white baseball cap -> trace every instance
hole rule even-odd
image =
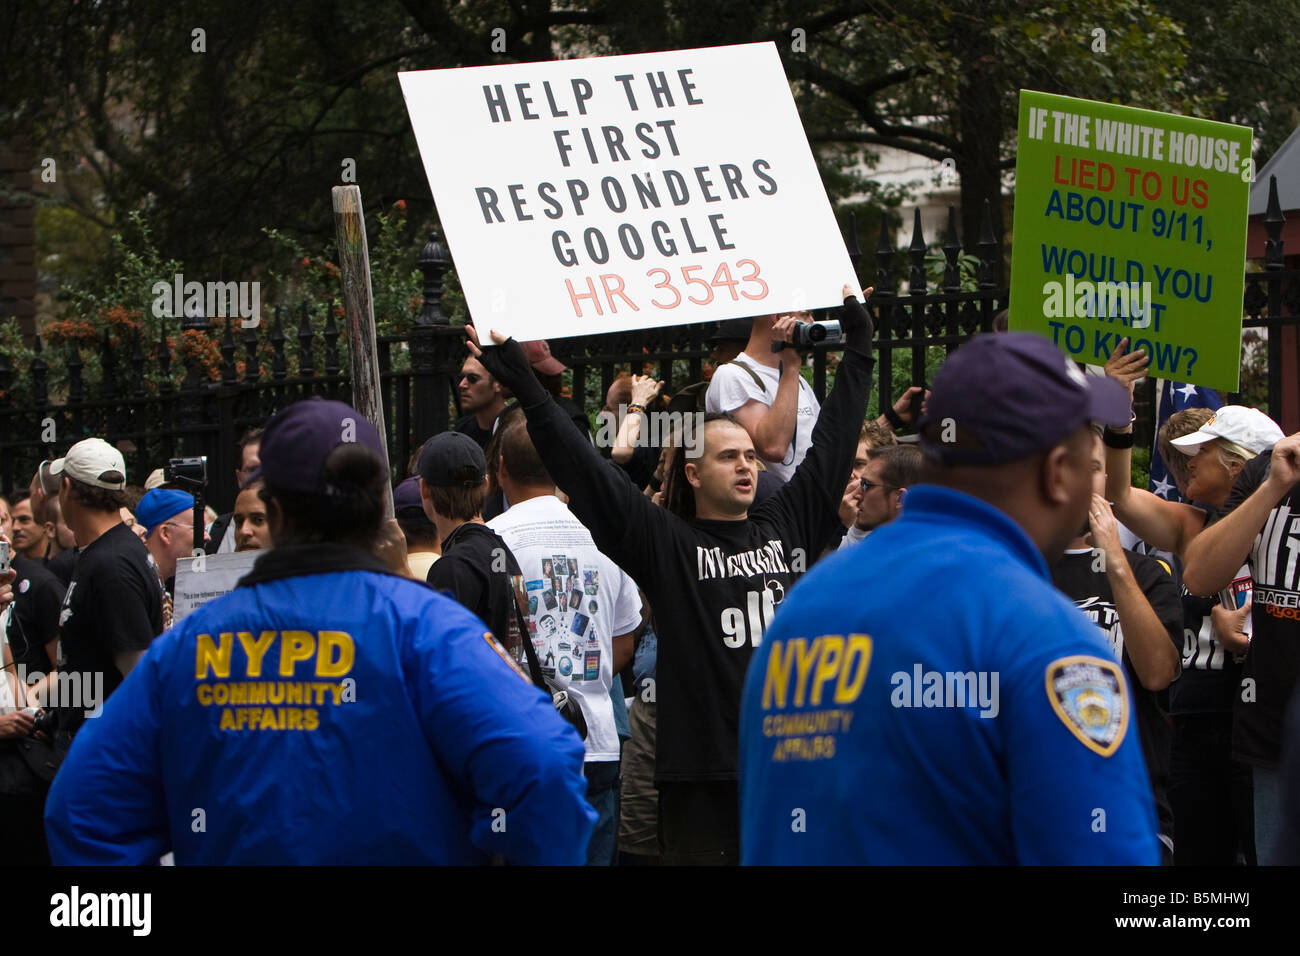
[[[65,457],[55,460],[50,467],[50,473],[55,476],[64,475],[95,487],[113,490],[123,490],[126,485],[126,470],[123,455],[115,448],[101,438],[89,438],[74,444]]]
[[[1217,438],[1225,440],[1233,450],[1247,458],[1253,458],[1283,438],[1284,434],[1280,427],[1264,413],[1254,408],[1236,405],[1228,405],[1219,409],[1197,431],[1172,440],[1171,444],[1187,455],[1195,455],[1203,444]]]

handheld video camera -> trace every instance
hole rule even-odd
[[[175,483],[193,487],[201,488],[206,486],[206,456],[178,458],[169,459],[164,469],[164,480],[169,483]]]
[[[835,319],[821,322],[805,323],[795,323],[789,343],[775,339],[772,343],[772,352],[779,352],[788,346],[797,350],[816,348],[829,348],[841,344],[844,338],[840,322]]]
[[[196,554],[204,549],[205,534],[203,521],[204,507],[204,491],[207,481],[207,456],[190,457],[169,459],[164,469],[164,481],[178,485],[191,491],[195,497],[193,550]]]

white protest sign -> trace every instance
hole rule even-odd
[[[402,73],[399,77],[421,155],[471,315],[481,331],[495,329],[523,340],[702,322],[838,305],[845,282],[856,289],[856,279],[801,123],[774,43],[620,56]]]
[[[178,558],[174,585],[173,604],[173,623],[181,621],[187,615],[209,601],[230,592],[239,580],[251,570],[257,557],[265,552],[250,551],[209,555],[198,558]]]

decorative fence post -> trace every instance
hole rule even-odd
[[[457,377],[457,361],[463,349],[464,335],[462,330],[451,326],[441,307],[441,299],[444,291],[443,278],[451,265],[449,252],[439,233],[434,232],[419,254],[418,266],[424,275],[423,306],[417,317],[410,338],[410,357],[411,361],[413,442],[418,446],[433,435],[449,428],[449,407]]]

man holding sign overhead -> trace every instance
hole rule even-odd
[[[812,445],[790,481],[751,512],[757,485],[757,456],[748,432],[728,415],[705,416],[703,453],[693,459],[677,448],[667,486],[667,508],[658,507],[638,491],[618,467],[600,457],[535,378],[518,343],[493,333],[494,346],[479,348],[477,333],[471,332],[471,352],[518,397],[527,417],[529,435],[554,481],[569,497],[569,508],[590,531],[597,548],[642,585],[655,612],[659,640],[657,682],[658,728],[655,782],[660,794],[660,844],[666,864],[737,864],[740,852],[737,771],[737,735],[740,695],[748,663],[786,594],[827,542],[840,501],[836,489],[850,469],[872,382],[872,320],[846,286],[842,324],[846,334],[845,356],[812,435]]]

